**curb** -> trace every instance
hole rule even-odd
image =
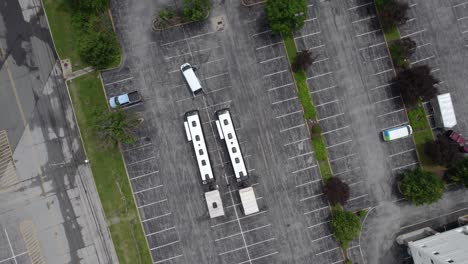
[[[246,7],[251,7],[259,5],[264,4],[268,1],[266,0],[261,1],[251,4],[247,4],[243,1],[245,0],[241,0],[241,4]]]

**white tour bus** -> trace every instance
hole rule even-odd
[[[412,129],[410,125],[405,125],[397,127],[396,127],[384,130],[382,133],[384,141],[391,141],[393,140],[403,138],[412,135],[413,130]]]
[[[195,73],[192,67],[189,63],[186,63],[182,65],[181,64],[180,68],[185,79],[191,91],[194,96],[202,92],[202,87],[199,80],[195,74]]]
[[[219,135],[221,139],[223,139],[227,148],[235,176],[238,182],[248,178],[247,170],[244,161],[240,147],[238,142],[236,133],[231,118],[230,114],[228,109],[223,109],[218,111],[217,112],[217,118],[216,123]]]
[[[204,135],[199,116],[198,111],[190,111],[185,114],[185,120],[184,124],[187,138],[189,142],[191,141],[193,145],[201,177],[203,185],[214,181],[214,178],[210,161],[209,156],[205,142]]]

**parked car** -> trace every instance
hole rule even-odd
[[[142,99],[138,91],[132,91],[134,92],[127,93],[117,96],[112,97],[109,99],[109,103],[111,108],[125,107],[139,103]]]

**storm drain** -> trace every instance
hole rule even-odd
[[[3,129],[0,133],[0,191],[5,191],[10,190],[17,184],[18,180],[17,178],[15,165],[12,156],[12,154],[7,135],[7,132]]]

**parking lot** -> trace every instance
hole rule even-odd
[[[288,261],[299,263],[338,263],[343,261],[343,257],[329,229],[330,211],[322,190],[322,184],[292,77],[281,38],[271,35],[261,8],[240,9],[239,1],[214,10],[209,21],[179,26],[159,32],[130,32],[131,25],[118,24],[134,11],[132,7],[121,5],[115,12],[118,30],[124,41],[126,60],[120,69],[102,73],[108,97],[136,89],[143,95],[143,103],[128,110],[142,113],[144,121],[138,131],[138,143],[122,147],[131,183],[146,235],[155,263],[277,263]],[[260,212],[246,217],[242,212],[236,185],[226,151],[218,138],[213,118],[216,111],[224,108],[230,110],[250,177],[249,183],[255,190]],[[210,220],[202,192],[206,190],[201,184],[191,144],[187,142],[183,127],[184,113],[193,110],[199,111],[214,173],[222,196],[225,216]],[[204,88],[205,95],[192,98],[178,67],[186,61],[194,66]],[[220,18],[224,18],[225,28],[222,32],[212,27]],[[127,37],[133,34],[145,35],[136,41]]]
[[[15,264],[19,263],[22,264],[26,264],[31,263],[31,259],[29,255],[23,240],[22,240],[20,235],[19,230],[7,230],[6,228],[2,228],[0,235],[0,263],[11,264]]]

